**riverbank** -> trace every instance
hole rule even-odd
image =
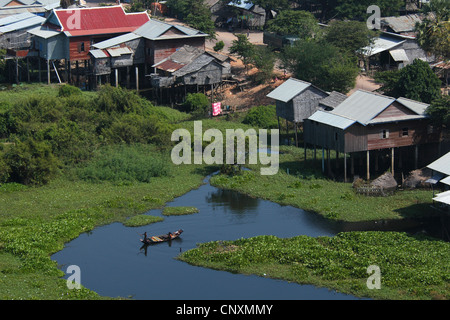
[[[2,210],[0,218],[0,299],[43,299],[47,300],[68,299],[105,299],[96,293],[85,288],[78,290],[69,290],[66,285],[66,281],[61,279],[63,272],[58,269],[55,261],[51,260],[50,256],[64,248],[64,244],[76,238],[82,233],[89,232],[96,227],[114,222],[126,222],[127,218],[161,206],[165,203],[201,185],[205,176],[216,169],[195,165],[176,168],[176,174],[152,179],[149,183],[135,183],[124,185],[109,183],[93,183],[73,180],[62,177],[44,186],[23,188],[14,191],[0,190],[0,206]]]
[[[332,237],[316,237],[300,236],[284,239],[273,236],[261,236],[233,241],[216,241],[205,243],[180,255],[179,260],[198,266],[236,273],[260,276],[329,288],[346,294],[377,299],[402,300],[427,300],[431,299],[446,300],[450,298],[450,280],[448,270],[450,258],[450,243],[422,236],[413,236],[397,232],[345,232]],[[375,279],[376,275],[373,270],[378,270],[379,279]]]
[[[303,149],[290,146],[280,146],[279,164],[279,172],[275,175],[259,175],[260,165],[248,165],[249,171],[244,171],[236,175],[228,175],[222,174],[215,176],[211,179],[211,184],[220,188],[235,190],[255,197],[269,200],[284,205],[290,205],[308,211],[314,212],[328,219],[350,222],[430,217],[438,213],[431,207],[432,203],[432,189],[400,190],[393,195],[386,197],[372,197],[356,194],[351,183],[344,183],[328,179],[320,173],[320,159],[313,163],[312,152],[308,149],[306,162]]]

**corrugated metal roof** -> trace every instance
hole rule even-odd
[[[16,14],[3,18],[0,19],[0,26],[4,26],[9,24],[18,22],[35,16],[35,15],[30,12],[24,12],[22,13]]]
[[[389,52],[392,57],[396,62],[400,61],[405,62],[409,62],[409,59],[404,49],[396,49],[394,50],[390,50]]]
[[[425,115],[425,112],[426,110],[429,106],[429,104],[424,103],[413,100],[408,99],[403,97],[401,97],[397,99],[397,101],[409,109],[416,113],[420,115]]]
[[[329,112],[318,110],[307,119],[311,120],[324,124],[328,125],[344,130],[346,129],[355,123],[355,121]]]
[[[347,98],[332,111],[331,112],[338,115],[354,120],[364,125],[368,124],[371,120],[396,100],[393,98],[370,92],[362,90],[358,90]]]
[[[18,30],[20,30],[32,27],[37,25],[41,25],[46,19],[42,17],[33,15],[35,16],[30,18],[19,21],[18,22],[9,24],[5,26],[0,27],[0,33],[6,33]]]
[[[440,182],[445,184],[450,185],[450,176],[449,176],[445,178],[441,180],[440,181]]]
[[[61,34],[61,32],[56,30],[50,29],[46,27],[39,26],[39,27],[34,28],[27,31],[29,33],[42,38],[46,39]]]
[[[99,49],[104,49],[116,46],[126,42],[134,40],[140,38],[141,36],[131,32],[132,33],[128,33],[106,40],[92,45],[92,46]]]
[[[150,20],[149,16],[146,12],[130,13],[126,13],[121,5],[115,6],[93,7],[86,8],[64,9],[57,9],[53,10],[53,15],[56,15],[63,31],[70,36],[76,36],[96,34],[124,33],[133,31]],[[75,21],[80,23],[74,23],[74,15],[79,13],[79,18]],[[51,19],[52,14],[47,18]]]
[[[440,202],[445,204],[450,205],[450,191],[448,191],[441,193],[437,194],[435,198],[432,199],[435,201]]]
[[[173,38],[191,36],[207,36],[207,34],[195,29],[188,27],[180,25],[166,23],[158,20],[150,19],[151,20],[135,30],[134,33],[139,35],[145,38],[150,40],[154,40],[162,38]],[[185,35],[172,35],[164,37],[161,36],[171,28],[174,28],[182,32]]]
[[[372,56],[387,50],[390,50],[399,45],[405,42],[406,40],[400,38],[396,38],[383,35],[379,36],[381,37],[376,38],[372,44],[361,49],[361,51],[364,55],[368,56]]]
[[[105,50],[97,49],[93,49],[95,50],[90,50],[89,52],[93,57],[97,59],[102,58],[108,58],[108,55],[103,51]]]
[[[111,57],[118,57],[122,55],[128,54],[132,54],[133,52],[130,48],[126,47],[117,47],[113,48],[109,48],[105,50],[110,54]]]
[[[267,97],[284,102],[288,102],[307,88],[312,84],[301,80],[299,80],[294,78],[290,78],[282,84],[268,94]]]
[[[448,153],[438,159],[427,166],[429,168],[435,171],[443,173],[447,175],[450,175],[450,152],[448,152]]]

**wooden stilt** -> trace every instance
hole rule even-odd
[[[51,81],[50,78],[50,63],[48,59],[47,60],[47,82],[49,85]]]
[[[290,145],[289,133],[288,128],[288,121],[286,118],[286,129],[287,141],[287,145]]]
[[[394,157],[394,148],[391,148],[391,172],[393,177],[394,175],[394,162],[395,164]]]
[[[370,152],[368,149],[366,152],[366,180],[370,180]]]
[[[115,71],[115,87],[117,88],[119,85],[119,77],[118,68],[116,68]]]
[[[354,153],[350,153],[350,173],[353,177],[354,175]]]
[[[136,81],[136,90],[138,94],[139,92],[139,73],[138,66],[135,67]]]
[[[126,86],[129,90],[130,86],[130,68],[128,65],[126,68]]]
[[[322,171],[324,174],[325,170],[325,164],[324,162],[325,158],[324,147],[322,147]]]
[[[27,56],[26,58],[27,74],[27,82],[30,82],[30,70],[29,59]]]
[[[41,59],[42,58],[38,57],[38,81],[41,82],[42,82],[41,71]]]
[[[347,154],[344,152],[343,156],[344,160],[344,181],[346,184],[347,180]]]
[[[415,169],[418,169],[418,164],[419,150],[419,146],[417,145],[415,145]]]
[[[295,129],[295,143],[297,148],[298,146],[298,137],[297,130],[298,132],[297,128],[298,130],[297,125],[297,124],[296,122],[294,123]],[[306,151],[306,142],[305,144],[305,153]],[[305,159],[306,161],[306,157],[305,155]]]
[[[18,61],[18,57],[16,57],[15,60],[15,81],[18,85],[19,81],[19,74]]]

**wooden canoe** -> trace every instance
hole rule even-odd
[[[165,242],[172,240],[179,237],[183,231],[184,230],[180,229],[176,231],[175,232],[157,236],[151,236],[144,239],[140,239],[141,242],[145,244],[152,244],[156,243]]]

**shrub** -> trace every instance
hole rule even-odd
[[[150,182],[153,177],[167,176],[169,173],[168,161],[163,156],[154,154],[155,153],[146,146],[142,145],[119,145],[115,146],[102,148],[86,166],[77,169],[77,176],[84,180],[101,182],[102,181],[120,182],[129,181]]]
[[[222,50],[223,49],[225,45],[223,41],[221,40],[217,42],[213,48],[213,50],[217,52]]]
[[[81,95],[82,91],[77,87],[67,84],[65,84],[59,88],[58,95],[60,97],[68,97],[74,95]]]
[[[5,155],[6,164],[10,167],[10,181],[21,183],[27,185],[38,185],[45,184],[58,172],[59,162],[58,158],[53,155],[50,145],[45,142],[37,141],[32,138],[29,138],[23,142],[17,141],[15,145],[8,150]]]
[[[276,107],[273,105],[269,105],[267,106],[263,106],[253,107],[244,118],[243,123],[248,124],[255,127],[268,129],[277,128],[278,124],[276,116]]]
[[[203,117],[207,115],[209,110],[210,110],[210,103],[207,97],[202,93],[188,93],[186,97],[186,99],[184,103],[184,106],[187,112],[189,112],[192,116],[197,117]]]
[[[0,184],[6,183],[8,179],[10,174],[10,170],[11,170],[9,166],[6,162],[3,155],[1,149],[0,152]]]

